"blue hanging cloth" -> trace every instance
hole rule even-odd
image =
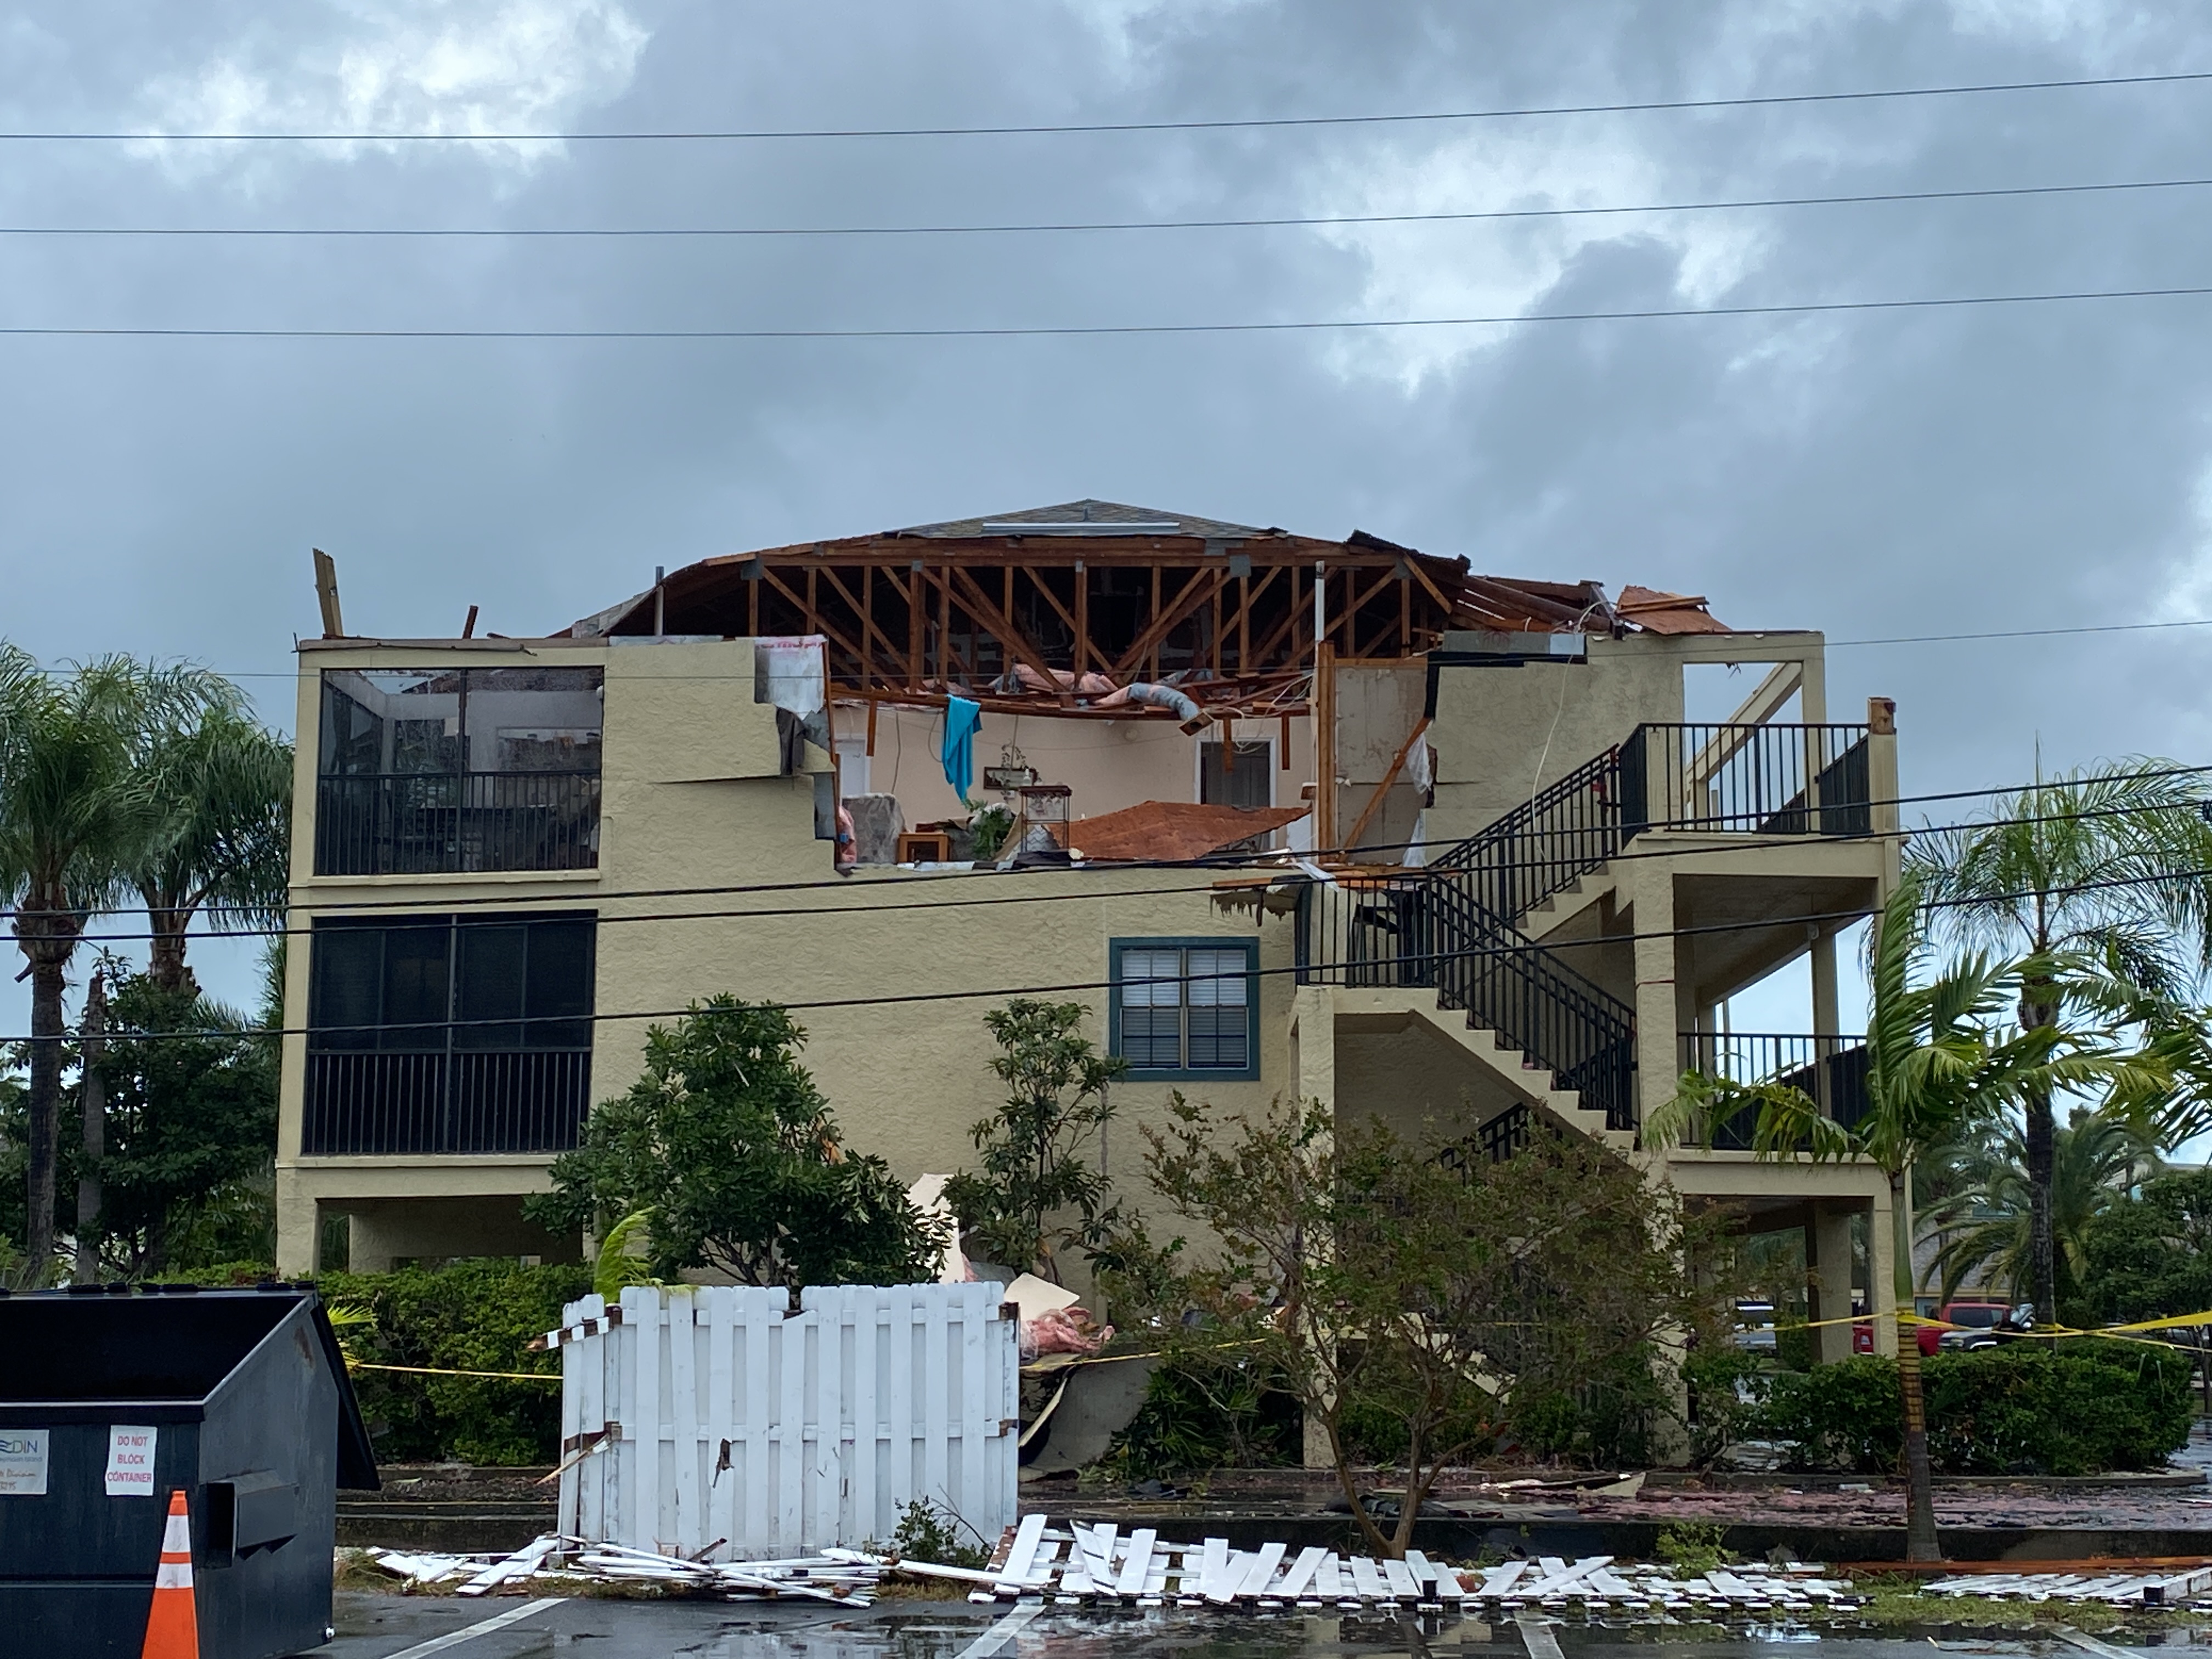
[[[965,801],[974,777],[973,742],[981,725],[981,711],[978,702],[952,696],[947,701],[941,757],[945,779],[956,795]]]

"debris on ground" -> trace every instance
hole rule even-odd
[[[672,1592],[741,1601],[794,1598],[858,1607],[870,1605],[882,1571],[872,1559],[853,1552],[774,1560],[711,1563],[548,1534],[515,1552],[466,1555],[370,1550],[367,1557],[375,1566],[415,1587],[450,1587],[461,1596],[483,1595],[509,1586],[549,1578],[660,1587]]]
[[[2147,1571],[2100,1571],[2095,1564],[2085,1563],[2079,1572],[1964,1572],[1936,1580],[1922,1587],[1923,1595],[2022,1601],[2100,1601],[2117,1607],[2166,1607],[2212,1604],[2212,1565],[2178,1570],[2169,1567]]]

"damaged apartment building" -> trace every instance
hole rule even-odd
[[[1454,1157],[1509,1157],[1537,1126],[1599,1138],[1758,1231],[1802,1228],[1821,1319],[1889,1304],[1887,1188],[1870,1168],[1759,1163],[1722,1127],[1711,1145],[1643,1149],[1638,1128],[1688,1066],[1797,1081],[1841,1118],[1863,1108],[1864,1048],[1838,1024],[1837,933],[1878,905],[1899,865],[1894,719],[1886,702],[1832,722],[1818,632],[1732,630],[1697,596],[1496,576],[1360,532],[1339,540],[1092,501],[706,559],[547,637],[349,637],[323,561],[325,637],[301,641],[291,907],[307,945],[289,956],[278,1174],[279,1264],[300,1273],[343,1246],[356,1268],[471,1255],[574,1255],[520,1214],[591,1107],[637,1077],[646,1029],[717,993],[788,1005],[810,1035],[805,1057],[854,1146],[885,1155],[907,1178],[969,1163],[969,1127],[998,1103],[984,1012],[1025,993],[1084,1004],[1088,1033],[1129,1064],[1100,1159],[1141,1209],[1139,1126],[1163,1122],[1172,1091],[1247,1110],[1297,1096],[1448,1139]],[[1785,969],[1809,989],[1792,1030],[1728,1030],[1729,1000]],[[1733,713],[1692,721],[1688,687],[1734,684]],[[1849,1327],[1829,1327],[1823,1354],[1848,1351]]]

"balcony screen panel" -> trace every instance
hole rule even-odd
[[[314,928],[311,940],[310,1024],[315,1033],[313,1046],[328,1050],[368,1049],[376,1047],[381,1019],[383,930],[328,927]]]
[[[592,921],[577,920],[537,922],[531,924],[526,977],[524,1047],[535,1048],[585,1048],[592,1044],[595,927]]]
[[[449,927],[444,926],[384,930],[383,1002],[379,1046],[389,1051],[407,1052],[442,1048],[445,1045],[444,1026],[448,1018],[448,972]]]
[[[530,929],[520,925],[494,925],[465,918],[455,930],[456,973],[453,1047],[458,1049],[512,1050],[523,1046],[523,1018]]]

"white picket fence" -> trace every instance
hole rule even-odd
[[[794,1316],[785,1291],[745,1287],[629,1288],[613,1310],[594,1294],[563,1309],[563,1330],[548,1336],[563,1356],[560,1530],[590,1540],[714,1560],[772,1559],[890,1538],[903,1505],[922,1498],[988,1544],[1016,1520],[1019,1407],[1017,1320],[1001,1315],[999,1285],[975,1284],[807,1288]]]

